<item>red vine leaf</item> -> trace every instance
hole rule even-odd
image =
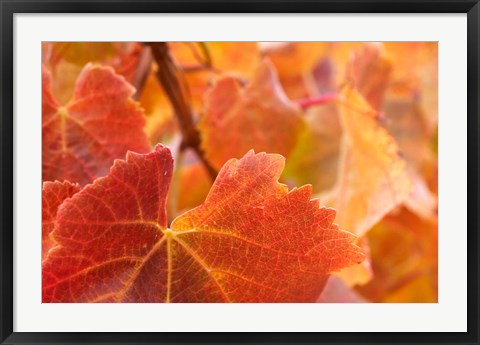
[[[66,106],[62,107],[55,99],[51,91],[51,80],[50,73],[44,68],[42,74],[42,146],[43,180],[68,180],[84,185],[107,173],[114,159],[123,157],[128,149],[138,152],[147,152],[149,148],[148,140],[143,130],[144,122],[143,111],[140,107],[131,97],[135,89],[127,83],[124,78],[115,74],[111,68],[94,66],[90,64],[83,69],[77,80],[73,96]]]
[[[79,191],[80,187],[76,184],[66,181],[62,182],[57,181],[53,182],[44,182],[42,190],[42,261],[48,252],[56,243],[51,239],[50,234],[54,228],[56,220],[57,209],[66,199],[71,197]]]
[[[299,133],[303,127],[303,121],[300,109],[287,98],[280,85],[274,68],[270,62],[264,61],[258,68],[254,77],[250,84],[244,87],[237,78],[229,76],[220,79],[217,83],[205,96],[204,114],[199,125],[202,136],[202,144],[208,160],[218,169],[230,158],[239,158],[251,149],[258,151],[275,152],[287,157],[296,145]]]
[[[352,244],[353,236],[341,230],[333,223],[335,210],[319,207],[318,200],[310,200],[311,188],[307,186],[289,191],[286,186],[277,182],[284,165],[284,158],[276,154],[255,154],[251,151],[240,160],[232,159],[223,167],[203,204],[179,217],[167,229],[166,199],[172,173],[173,161],[169,150],[159,144],[153,152],[144,155],[129,152],[125,161],[116,160],[108,176],[96,180],[62,205],[57,216],[58,225],[53,235],[59,246],[51,250],[43,266],[43,302],[297,302],[316,301],[322,290],[329,273],[362,261],[363,255],[358,247]]]

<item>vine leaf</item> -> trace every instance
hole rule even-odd
[[[255,76],[249,85],[243,86],[237,78],[231,76],[227,76],[219,80],[215,86],[206,93],[204,107],[204,115],[199,124],[202,140],[202,144],[207,158],[218,170],[229,158],[240,158],[251,149],[258,151],[275,152],[287,157],[296,145],[300,133],[304,125],[301,110],[286,97],[280,85],[273,65],[265,59],[257,70]]]
[[[128,149],[138,152],[146,152],[150,149],[147,137],[143,130],[144,123],[143,112],[138,103],[133,100],[134,88],[125,81],[123,77],[115,74],[112,68],[95,66],[88,63],[78,77],[72,98],[65,106],[61,106],[54,97],[51,91],[52,82],[50,74],[45,67],[42,72],[42,176],[44,181],[63,180],[77,182],[82,186],[107,173],[114,159],[123,157]]]
[[[346,69],[346,79],[355,86],[358,91],[367,100],[371,107],[377,111],[381,111],[383,104],[386,90],[390,81],[390,77],[393,67],[391,58],[384,50],[380,44],[370,43],[364,45],[353,54]]]
[[[407,302],[414,303],[438,303],[438,218],[434,217],[427,219],[419,216],[404,207],[400,207],[397,212],[389,214],[368,233],[372,263],[375,273],[372,280],[366,285],[359,287],[359,291],[370,300],[391,303],[403,303]]]
[[[349,86],[345,86],[342,92],[343,99],[340,105],[341,119],[345,135],[343,146],[343,155],[340,165],[341,172],[338,176],[336,206],[338,213],[338,222],[344,228],[360,236],[373,226],[395,207],[405,201],[411,191],[411,183],[407,173],[405,161],[400,157],[398,147],[394,139],[384,128],[379,125],[377,114],[363,97],[355,90]]]
[[[287,161],[283,177],[288,181],[295,185],[312,184],[314,193],[321,193],[329,190],[334,187],[336,180],[339,162],[340,150],[342,142],[342,129],[340,121],[340,117],[337,103],[333,103],[311,107],[305,111],[305,128],[300,135],[296,146],[290,155]]]
[[[221,170],[204,203],[177,218],[167,228],[166,199],[172,174],[173,160],[169,148],[157,145],[154,151],[147,154],[127,153],[126,161],[116,160],[108,176],[100,178],[63,203],[57,214],[57,226],[52,234],[58,245],[52,249],[43,264],[43,302],[304,302],[317,300],[330,273],[364,260],[360,248],[352,244],[353,236],[334,225],[335,210],[319,207],[319,200],[311,200],[311,188],[306,186],[288,191],[287,187],[277,182],[284,165],[284,159],[281,155],[249,152],[242,158],[229,160]]]
[[[327,54],[331,48],[331,43],[327,42],[289,42],[284,44],[272,45],[265,50],[265,55],[269,57],[278,70],[280,75],[283,77],[301,75],[305,73],[311,72],[320,59],[327,55]]]
[[[269,42],[262,44],[264,56],[270,59],[278,72],[280,82],[286,93],[292,99],[307,98],[318,94],[320,85],[314,79],[315,70],[319,67],[332,49],[332,42]],[[330,72],[321,76],[322,81],[328,83]]]

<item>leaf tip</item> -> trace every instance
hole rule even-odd
[[[161,153],[166,153],[170,155],[171,157],[171,150],[166,146],[160,143],[157,143],[154,148],[154,152]]]

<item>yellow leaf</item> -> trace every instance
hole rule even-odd
[[[401,204],[407,197],[411,189],[411,185],[406,170],[405,162],[400,158],[396,142],[385,129],[378,124],[377,114],[360,94],[347,85],[342,92],[343,99],[340,106],[342,123],[344,132],[343,155],[337,184],[338,192],[336,202],[339,223],[342,227],[359,235],[363,234],[367,231],[395,207]]]

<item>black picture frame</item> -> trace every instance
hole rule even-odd
[[[479,0],[331,0],[247,0],[241,1],[211,0],[207,1],[179,0],[122,0],[118,1],[102,0],[67,1],[63,0],[0,0],[1,22],[1,101],[2,113],[0,117],[1,137],[0,176],[0,214],[1,224],[0,237],[1,245],[0,254],[1,304],[0,341],[4,344],[103,344],[111,343],[126,344],[208,344],[213,343],[236,344],[286,343],[291,344],[309,343],[334,344],[394,344],[479,344],[479,252],[478,221],[479,169],[479,101],[480,95],[479,80],[479,27],[480,7]],[[13,17],[15,13],[158,13],[356,13],[467,13],[468,40],[468,132],[468,243],[466,248],[468,255],[468,331],[464,333],[430,333],[426,332],[382,333],[291,333],[89,333],[26,333],[13,331],[13,233],[14,229],[13,214],[14,149],[13,84]]]

